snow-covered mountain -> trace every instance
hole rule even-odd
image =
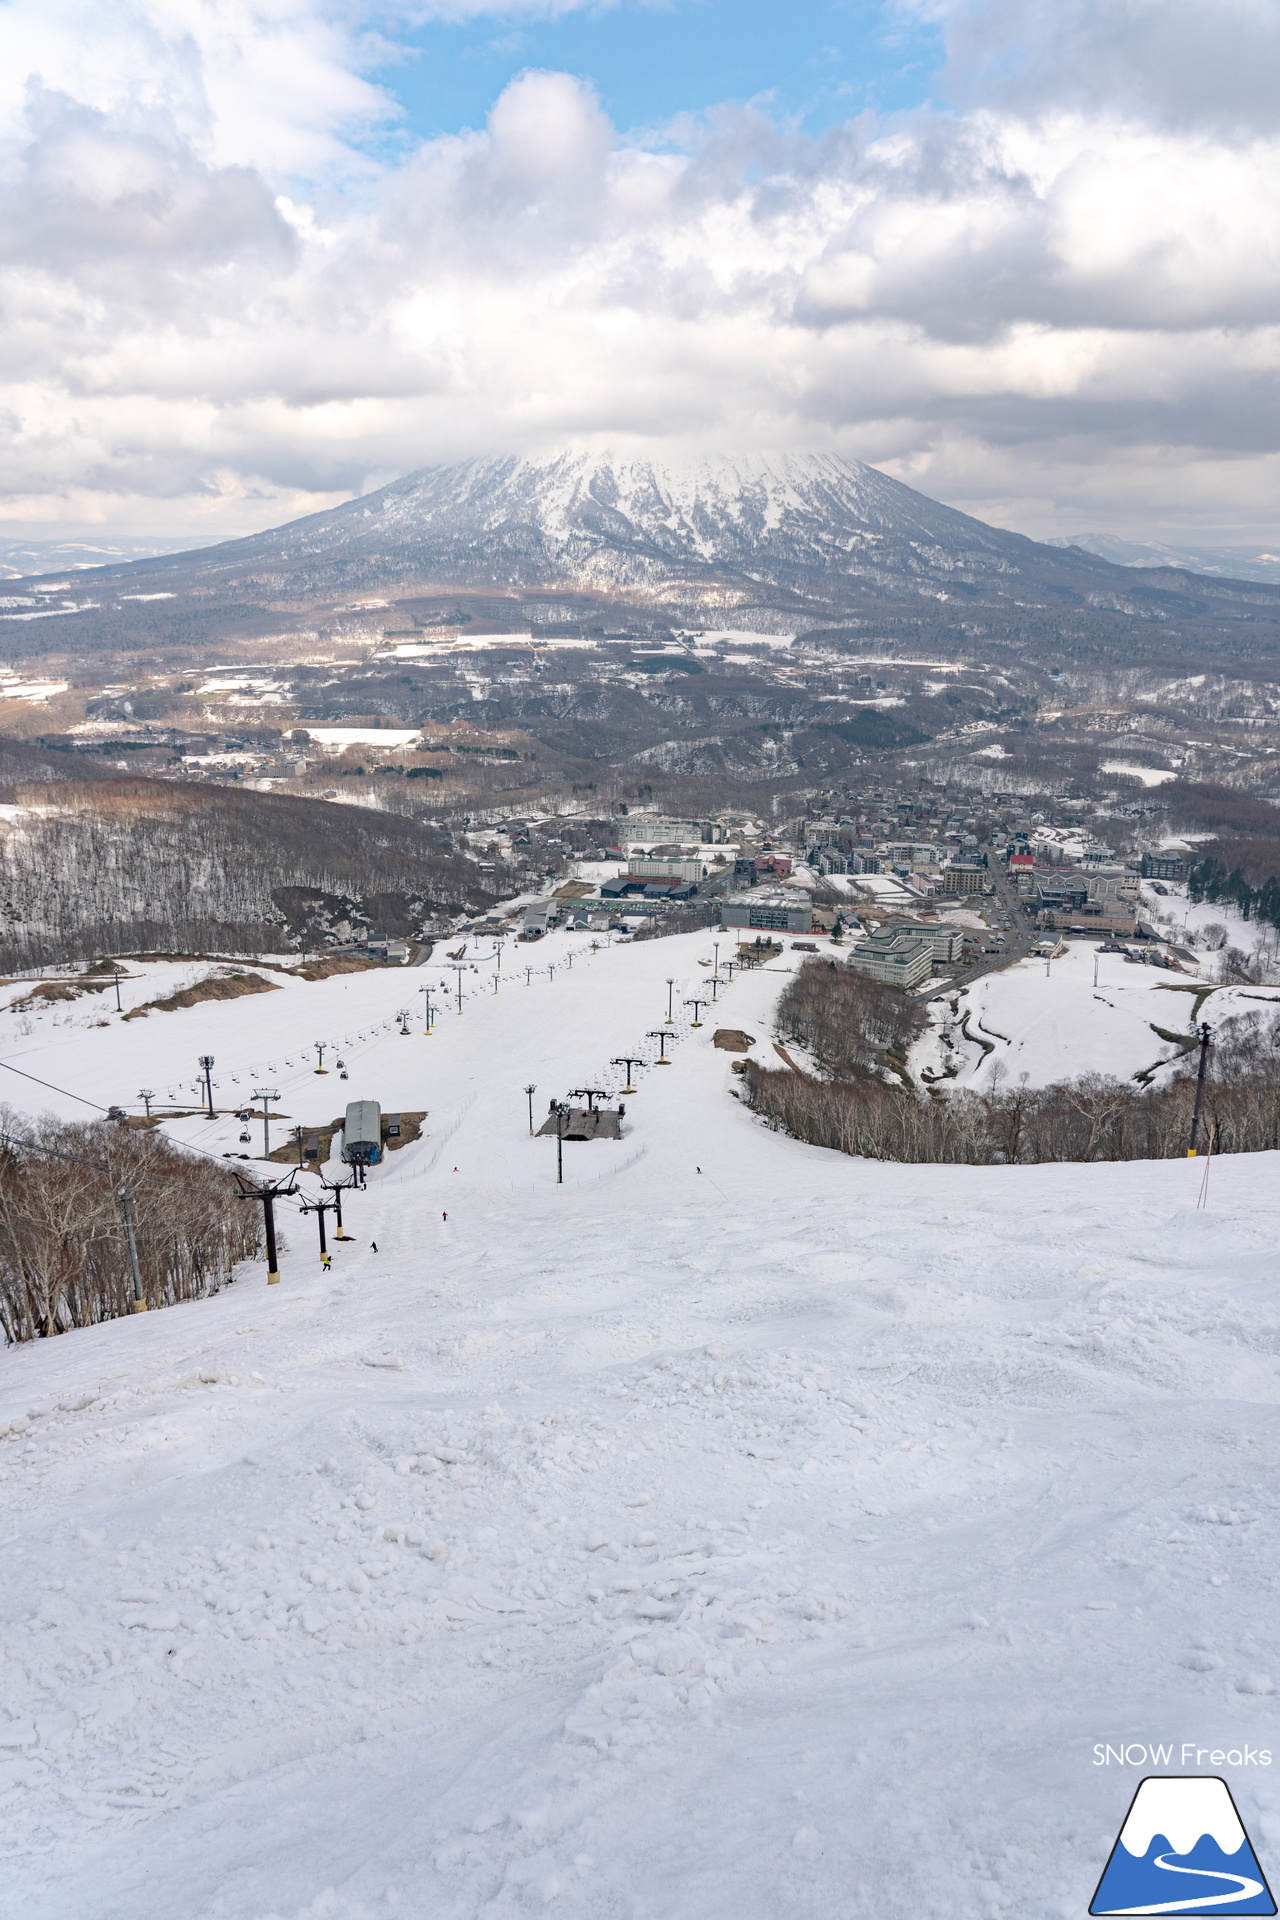
[[[329,511],[214,548],[109,565],[82,576],[62,608],[41,608],[38,643],[48,650],[138,646],[144,636],[204,645],[363,605],[458,595],[491,601],[480,617],[530,619],[519,602],[528,595],[579,597],[571,616],[590,619],[593,599],[680,621],[720,620],[734,608],[760,623],[819,627],[856,619],[894,619],[899,633],[921,643],[974,618],[1018,645],[1051,648],[1056,655],[1146,651],[1160,628],[1177,619],[1180,648],[1194,622],[1202,649],[1214,650],[1246,618],[1280,642],[1280,587],[1211,579],[1171,567],[1142,571],[1082,550],[1039,543],[953,510],[860,461],[829,453],[672,454],[575,446],[540,457],[491,457],[429,467]]]
[[[1207,547],[1175,545],[1154,541],[1130,541],[1108,533],[1092,532],[1048,540],[1048,545],[1060,548],[1075,547],[1103,558],[1116,565],[1131,568],[1174,567],[1201,574],[1232,579],[1280,583],[1280,553],[1252,546]]]
[[[517,588],[556,586],[643,594],[750,585],[828,599],[842,579],[936,591],[952,583],[1005,583],[1038,558],[1057,570],[1098,569],[1096,561],[1056,553],[946,507],[862,462],[824,453],[664,456],[570,447],[541,458],[490,458],[425,469],[337,509],[219,549],[219,557],[281,561],[311,576],[318,587],[335,573],[372,579],[409,573],[447,585]]]

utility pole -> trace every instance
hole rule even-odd
[[[665,1043],[670,1036],[664,1028],[656,1030],[651,1030],[646,1037],[656,1038],[659,1040],[660,1050],[659,1064],[670,1064],[665,1055]]]
[[[117,1004],[117,1010],[122,1012],[122,1006],[120,992],[120,980],[123,976],[119,968],[115,967],[113,970],[113,982],[115,989]]]
[[[702,1023],[697,1016],[706,1002],[702,1000],[694,998],[695,999],[687,999],[684,1004],[694,1009],[695,1017],[691,1024],[695,1028],[700,1027]]]
[[[280,1279],[274,1220],[274,1200],[283,1194],[290,1194],[296,1191],[292,1183],[295,1176],[290,1172],[289,1183],[273,1183],[258,1187],[247,1187],[242,1175],[235,1175],[241,1188],[238,1198],[262,1203],[264,1210],[264,1223],[267,1251],[267,1285],[278,1284]]]
[[[625,1094],[634,1094],[636,1088],[631,1084],[632,1076],[632,1071],[636,1066],[644,1064],[643,1057],[622,1056],[613,1058],[610,1063],[624,1066],[627,1071],[627,1083],[621,1091]]]
[[[255,1090],[253,1096],[254,1102],[261,1101],[263,1105],[263,1134],[264,1144],[263,1155],[264,1159],[270,1159],[269,1124],[269,1103],[279,1097],[278,1090]]]
[[[529,1120],[529,1132],[532,1137],[534,1132],[532,1100],[536,1089],[536,1083],[528,1083],[524,1089],[528,1098]]]
[[[666,983],[668,985],[669,995],[668,1013],[666,1023],[669,1026],[673,1024],[673,997],[675,981],[673,977],[668,977]]]
[[[1210,1043],[1210,1029],[1208,1023],[1202,1023],[1199,1030],[1200,1055],[1197,1079],[1197,1084],[1188,1152],[1188,1157],[1196,1157],[1197,1149],[1197,1141],[1206,1071],[1207,1054]]]
[[[139,1090],[138,1098],[144,1103],[146,1117],[149,1121],[150,1115],[150,1105],[151,1101],[155,1096],[153,1090],[147,1089]]]
[[[206,1100],[209,1116],[212,1120],[214,1113],[211,1078],[211,1074],[214,1063],[214,1056],[199,1056],[199,1064],[202,1070],[205,1083]]]
[[[132,1209],[133,1190],[126,1187],[121,1189],[118,1196],[123,1209],[134,1291],[130,1309],[133,1314],[147,1311],[147,1303],[143,1297]]]
[[[323,1067],[323,1055],[329,1043],[324,1043],[314,1042],[318,1063],[315,1071],[318,1075],[327,1072]]]

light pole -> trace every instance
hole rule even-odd
[[[532,1102],[533,1096],[536,1091],[536,1083],[529,1083],[524,1087],[528,1100],[528,1116],[529,1132],[532,1137],[534,1131]]]
[[[122,1006],[120,992],[120,979],[124,977],[118,967],[113,967],[113,982],[115,989],[117,1004],[117,1010],[122,1012]]]
[[[1205,1078],[1208,1048],[1210,1044],[1210,1029],[1208,1023],[1202,1023],[1199,1030],[1200,1058],[1197,1079],[1197,1085],[1188,1152],[1188,1157],[1196,1157],[1197,1147],[1197,1140]]]
[[[668,977],[666,983],[668,985],[669,995],[668,1013],[666,1023],[669,1026],[673,1024],[673,998],[675,981],[673,977]]]
[[[264,1146],[263,1155],[264,1159],[270,1159],[269,1126],[269,1103],[279,1097],[278,1090],[255,1090],[253,1094],[253,1101],[262,1101],[263,1109],[263,1130]]]
[[[209,1117],[214,1118],[214,1112],[212,1095],[211,1074],[214,1063],[214,1056],[199,1056],[199,1064],[203,1072]]]

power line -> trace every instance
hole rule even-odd
[[[56,1086],[13,1066],[9,1063],[0,1061],[0,1067],[43,1086],[91,1107],[100,1112],[107,1113],[109,1109],[70,1091]]]

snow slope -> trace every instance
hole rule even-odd
[[[559,934],[464,975],[464,1008],[405,1040],[393,1022],[427,972],[369,974],[96,1027],[0,1023],[0,1057],[95,1099],[181,1079],[210,1050],[225,1088],[274,1062],[286,1113],[322,1119],[351,1095],[430,1110],[425,1139],[390,1158],[346,1211],[352,1243],[321,1274],[310,1223],[291,1222],[279,1288],[252,1265],[219,1297],[0,1354],[0,1542],[0,1914],[7,1920],[465,1920],[551,1911],[570,1920],[829,1920],[1083,1914],[1137,1781],[1095,1761],[1096,1743],[1192,1742],[1229,1781],[1264,1864],[1280,1823],[1270,1771],[1242,1754],[1276,1751],[1275,1506],[1280,1339],[1273,1252],[1280,1216],[1272,1155],[1214,1163],[1205,1210],[1196,1207],[1204,1163],[975,1170],[862,1164],[772,1135],[731,1098],[730,1060],[682,1018],[672,1066],[642,1070],[623,1141],[566,1148],[568,1185],[554,1186],[554,1143],[528,1138],[526,1103],[597,1079],[665,1016],[705,981],[706,935],[599,951]],[[721,1014],[771,1054],[769,1017],[780,969],[735,980]],[[350,1035],[350,1083],[314,1077],[301,1048]],[[183,1122],[216,1152],[239,1130]]]
[[[1177,973],[1126,962],[1122,954],[1102,952],[1095,940],[1073,940],[1056,960],[1028,957],[977,979],[964,993],[944,992],[929,1002],[930,1029],[913,1047],[909,1063],[918,1076],[926,1069],[937,1075],[954,1067],[953,1085],[988,1085],[995,1067],[1001,1077],[1040,1086],[1088,1072],[1128,1077],[1161,1063],[1180,1060],[1182,1050],[1164,1034],[1190,1035],[1193,1015],[1212,1024],[1242,1015],[1270,1022],[1280,1010],[1280,990],[1254,987],[1219,988],[1197,973]]]

